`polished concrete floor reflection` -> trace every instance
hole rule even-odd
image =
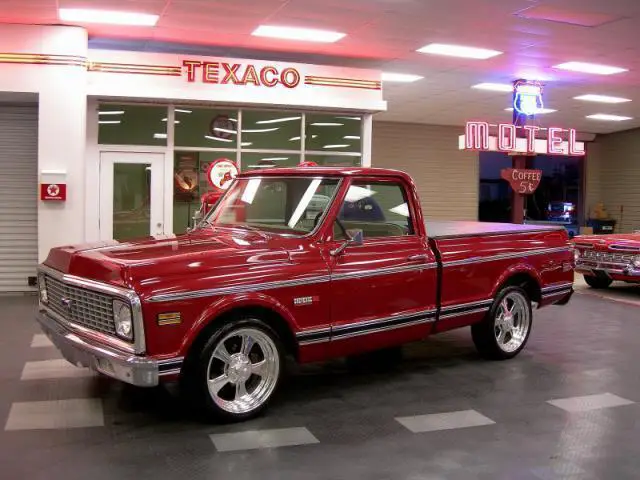
[[[403,359],[384,370],[349,368],[342,360],[293,370],[268,414],[248,423],[222,426],[206,424],[190,415],[171,389],[138,390],[66,365],[32,321],[34,297],[0,298],[3,330],[0,342],[0,477],[10,479],[206,479],[392,479],[396,480],[443,479],[531,480],[564,479],[640,479],[640,396],[638,349],[640,336],[640,293],[613,293],[614,302],[581,289],[568,306],[548,308],[535,313],[534,329],[528,348],[518,358],[507,362],[485,362],[476,355],[466,329],[406,347]]]

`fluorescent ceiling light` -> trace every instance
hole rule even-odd
[[[222,138],[206,135],[203,137],[210,140],[212,140],[229,143],[236,141],[234,139],[230,139]]]
[[[174,124],[179,124],[180,122],[180,120],[174,120]],[[164,118],[163,117],[162,122],[167,122],[168,120],[168,118]]]
[[[284,161],[289,159],[289,157],[267,157],[260,160],[265,161]]]
[[[346,34],[337,32],[323,30],[294,27],[290,27],[267,25],[262,25],[252,32],[252,36],[266,37],[282,39],[314,42],[327,43],[334,43],[346,36]]]
[[[361,120],[361,117],[353,116],[336,116],[335,118],[339,119],[343,119],[359,121]]]
[[[538,110],[537,108],[536,114],[547,114],[557,112],[557,110],[556,109],[540,108]],[[506,107],[505,111],[513,111],[513,108],[511,107],[507,108]]]
[[[289,228],[293,228],[297,225],[319,187],[322,181],[320,178],[316,178],[311,182],[293,213],[288,223]]]
[[[120,124],[121,122],[121,120],[101,120],[97,123],[102,124]]]
[[[90,23],[141,26],[155,26],[160,16],[151,14],[132,12],[89,9],[60,8],[58,13],[60,20],[67,22]]]
[[[475,59],[488,59],[502,54],[503,52],[495,50],[480,48],[456,45],[433,43],[416,50],[417,52],[422,53],[441,55]]]
[[[297,141],[301,140],[301,137],[297,136],[290,138],[289,141]],[[312,140],[313,139],[318,137],[318,135],[311,135]],[[306,138],[309,136],[305,135],[305,139]]]
[[[188,114],[192,113],[192,110],[180,109],[176,108],[175,111],[177,113],[184,113]]]
[[[165,133],[154,133],[154,138],[157,139],[165,139],[167,138],[167,134]]]
[[[214,127],[214,131],[225,133],[233,134],[237,134],[237,131],[223,128],[221,127]]]
[[[241,142],[241,146],[244,147],[251,146],[252,144],[252,142]]]
[[[344,124],[342,123],[323,122],[317,122],[315,123],[311,123],[312,126],[344,126]]]
[[[343,139],[352,140],[359,140],[362,138],[359,136],[354,136],[346,135],[348,136],[344,136]]]
[[[512,84],[490,83],[482,83],[472,86],[472,88],[492,91],[503,92],[511,92],[514,90],[514,86]]]
[[[390,82],[409,83],[417,81],[422,79],[425,77],[418,75],[397,73],[383,72],[381,78],[383,82]]]
[[[258,189],[261,183],[261,179],[250,179],[248,182],[244,192],[241,198],[242,201],[249,204],[252,204]]]
[[[347,148],[351,146],[352,145],[346,144],[337,144],[335,145],[326,145],[322,147],[325,149],[330,149]]]
[[[279,130],[279,128],[270,128],[266,129],[243,129],[242,132],[245,133],[262,133],[271,132]]]
[[[123,110],[115,110],[111,111],[99,111],[98,114],[101,115],[121,115],[125,113],[125,111]]]
[[[403,204],[397,206],[389,209],[390,212],[403,216],[408,218],[410,215],[409,208],[407,203],[403,203]]]
[[[299,120],[303,117],[298,116],[296,117],[286,117],[267,120],[263,120],[255,122],[258,124],[266,124],[279,123],[291,121]]]
[[[621,121],[630,120],[633,118],[631,117],[614,115],[606,114],[594,114],[592,115],[588,115],[586,118],[597,120],[610,121]]]
[[[596,64],[581,62],[568,62],[557,65],[553,68],[577,72],[593,74],[606,75],[621,73],[628,71],[627,69],[619,67]]]
[[[372,196],[377,193],[370,189],[351,185],[348,190],[345,197],[345,201],[352,203]]]
[[[620,97],[592,94],[586,94],[579,96],[573,98],[579,100],[594,102],[615,104],[618,103],[623,103],[633,101],[630,99]]]

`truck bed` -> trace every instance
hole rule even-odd
[[[425,220],[427,236],[434,239],[439,239],[463,237],[468,237],[484,235],[501,235],[547,231],[562,230],[563,226],[532,225],[528,225],[504,223],[495,223],[471,221],[455,221]]]

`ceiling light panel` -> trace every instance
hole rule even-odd
[[[573,61],[560,64],[553,67],[559,69],[576,72],[601,75],[609,75],[622,73],[629,70],[620,67],[582,62]]]
[[[135,26],[155,26],[160,16],[151,14],[135,12],[116,11],[91,9],[65,8],[61,8],[58,12],[60,20],[65,22],[82,23],[94,23]]]
[[[592,94],[587,94],[583,95],[574,97],[574,99],[579,100],[593,102],[614,104],[621,103],[631,102],[632,100],[627,98],[617,97],[604,95]]]
[[[495,50],[474,47],[436,43],[432,43],[417,50],[417,52],[422,53],[449,56],[474,59],[488,59],[502,54],[503,52]]]
[[[622,116],[607,114],[592,114],[594,115],[589,115],[585,118],[596,120],[609,121],[613,121],[617,122],[620,121],[631,120],[632,118],[633,117]]]
[[[346,34],[332,31],[294,27],[262,25],[252,32],[252,36],[275,38],[289,40],[293,40],[323,43],[334,43],[346,36]]]
[[[381,78],[383,82],[390,82],[407,83],[411,83],[423,79],[424,77],[419,75],[398,73],[383,72]]]
[[[492,83],[481,83],[473,86],[472,88],[492,91],[503,92],[513,92],[514,88],[512,84]]]

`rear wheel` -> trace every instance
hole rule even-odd
[[[594,276],[590,275],[584,275],[585,282],[592,288],[597,289],[606,289],[612,284],[613,280],[605,276],[601,275]]]
[[[184,373],[184,384],[191,399],[208,414],[218,420],[226,422],[236,422],[255,417],[264,410],[278,387],[283,369],[283,349],[276,333],[261,320],[247,318],[223,325],[217,329],[188,363]]]
[[[531,302],[525,290],[519,287],[511,286],[500,291],[485,319],[481,322],[472,326],[472,337],[475,345],[480,354],[486,358],[500,360],[513,358],[525,347],[532,328],[532,313]]]

